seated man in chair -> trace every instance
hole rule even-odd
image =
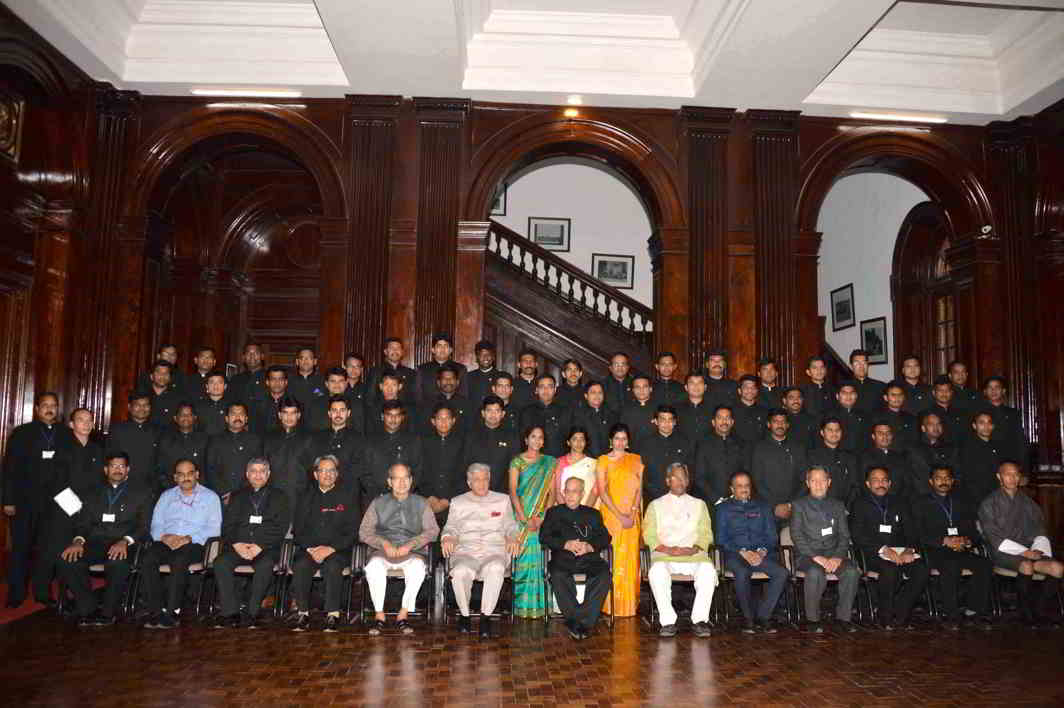
[[[570,636],[575,640],[587,639],[597,621],[612,581],[610,566],[600,557],[600,552],[611,544],[611,537],[598,510],[580,504],[584,491],[584,481],[577,476],[567,479],[563,490],[564,504],[555,505],[548,510],[539,531],[540,543],[552,551],[549,568],[551,585]],[[585,594],[582,602],[577,601],[575,574],[585,574]]]
[[[984,536],[990,545],[993,564],[1016,572],[1018,601],[1024,622],[1033,627],[1043,625],[1059,628],[1059,620],[1053,619],[1043,611],[1045,604],[1056,596],[1061,578],[1064,573],[1064,564],[1052,558],[1052,551],[1042,510],[1031,497],[1019,490],[1021,474],[1019,465],[1012,461],[1004,461],[999,465],[997,476],[1001,486],[982,501],[979,508],[979,516]],[[1032,576],[1036,573],[1046,576],[1039,584],[1041,593],[1032,592]]]
[[[325,589],[324,609],[326,613],[324,632],[338,632],[344,580],[342,571],[349,566],[358,526],[359,502],[356,484],[338,485],[340,461],[335,455],[325,455],[315,459],[313,475],[317,483],[301,495],[293,521],[293,538],[296,549],[292,563],[292,576],[293,592],[297,611],[290,626],[293,631],[304,631],[310,628],[309,608],[311,587],[315,572],[320,570]]]
[[[839,629],[845,632],[853,632],[857,629],[851,620],[852,610],[860,576],[859,570],[848,558],[850,539],[846,510],[842,501],[826,496],[832,479],[824,467],[813,466],[805,473],[809,494],[794,501],[790,523],[791,535],[797,554],[796,569],[806,574],[803,583],[806,632],[823,633],[820,622],[820,603],[828,582],[827,576],[833,573],[838,579],[838,599],[836,607],[836,617]]]
[[[709,512],[705,502],[686,493],[689,481],[687,467],[681,463],[674,462],[667,467],[665,481],[669,492],[650,502],[644,516],[643,539],[651,551],[651,566],[648,573],[650,587],[661,618],[660,636],[676,636],[677,614],[672,604],[672,574],[689,575],[694,577],[695,596],[691,614],[694,634],[699,637],[711,637],[711,629],[708,620],[717,579],[716,570],[706,553],[713,539]]]
[[[491,468],[485,463],[472,463],[465,474],[470,491],[452,498],[448,518],[440,539],[443,555],[451,560],[450,576],[460,614],[458,629],[465,634],[472,631],[470,616],[470,596],[474,579],[483,580],[479,634],[483,638],[491,638],[491,615],[495,609],[504,579],[509,558],[517,552],[517,527],[509,495],[490,491]]]
[[[252,629],[258,626],[260,609],[274,575],[274,567],[279,558],[283,542],[291,521],[288,497],[284,491],[269,486],[270,464],[264,457],[254,457],[246,463],[245,474],[248,484],[232,492],[223,516],[221,549],[214,563],[214,575],[220,601],[220,613],[214,626],[218,628],[243,626]],[[253,568],[249,601],[243,616],[236,587],[236,568],[246,564]]]
[[[91,490],[83,500],[83,505],[74,518],[75,537],[61,555],[56,572],[74,594],[79,627],[106,626],[115,624],[115,614],[131,570],[129,555],[133,545],[147,538],[151,507],[151,491],[146,485],[135,485],[129,481],[129,456],[124,452],[113,452],[105,458],[105,481]],[[90,566],[94,564],[103,564],[106,577],[106,588],[102,605],[99,609],[91,584]]]
[[[438,538],[439,528],[434,514],[425,497],[410,493],[413,483],[411,469],[403,463],[394,463],[387,469],[387,484],[392,493],[376,497],[366,511],[359,529],[359,539],[375,551],[365,566],[364,571],[376,615],[368,634],[379,635],[384,629],[386,616],[384,609],[388,570],[401,570],[404,576],[405,588],[397,618],[397,629],[404,634],[412,634],[414,629],[407,621],[409,612],[414,610],[418,593],[428,571],[426,560],[427,546]]]

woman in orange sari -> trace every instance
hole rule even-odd
[[[613,561],[613,593],[615,607],[611,607],[609,596],[604,605],[604,611],[616,617],[627,617],[636,615],[640,588],[639,550],[641,537],[642,487],[643,463],[638,455],[627,452],[630,431],[622,422],[610,428],[610,452],[599,457],[596,471],[601,513],[605,524],[612,537]]]

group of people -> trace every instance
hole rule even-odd
[[[516,616],[536,619],[557,608],[574,640],[590,635],[601,611],[620,617],[635,615],[645,573],[666,637],[678,631],[670,592],[677,575],[693,580],[692,628],[697,636],[710,636],[710,609],[720,570],[733,576],[745,632],[775,632],[772,618],[789,574],[779,553],[782,539],[804,589],[804,628],[821,633],[820,600],[829,581],[838,581],[837,621],[852,632],[851,610],[862,570],[876,574],[878,621],[885,629],[904,628],[933,568],[940,574],[945,627],[959,627],[962,570],[970,572],[964,604],[982,626],[989,626],[991,568],[1015,570],[1022,615],[1031,624],[1042,623],[1064,567],[1053,558],[1041,511],[1021,489],[1028,447],[1002,378],[987,379],[981,397],[967,386],[967,368],[959,361],[927,387],[918,358],[905,358],[899,378],[886,384],[868,377],[868,353],[856,349],[849,359],[855,377],[834,388],[822,358],[808,361],[804,385],[780,388],[778,362],[759,361],[756,374],[728,379],[725,353],[714,351],[680,383],[673,354],[658,355],[652,375],[634,372],[625,353],[614,354],[604,380],[587,380],[579,361],[563,362],[560,380],[539,370],[535,352],[521,351],[515,375],[497,370],[492,342],[478,342],[474,370],[454,363],[451,337],[434,334],[431,359],[414,369],[403,366],[403,342],[387,339],[381,364],[367,370],[362,355],[348,354],[342,365],[319,372],[315,350],[301,349],[291,367],[263,365],[263,350],[253,342],[243,349],[244,371],[227,379],[209,347],[195,352],[195,371],[181,372],[175,347],[165,345],[128,400],[128,418],[99,435],[91,410],[76,408],[63,426],[56,394],[37,395],[34,421],[17,427],[6,444],[1,504],[13,531],[7,604],[22,604],[29,584],[37,601],[52,604],[51,581],[57,574],[74,597],[80,624],[114,623],[135,545],[144,543],[139,567],[149,627],[177,626],[190,568],[201,561],[209,538],[222,538],[213,569],[219,600],[218,626],[255,626],[286,536],[293,542],[291,629],[309,629],[312,579],[319,573],[324,582],[325,631],[335,631],[340,621],[343,579],[361,542],[370,554],[363,566],[375,615],[370,632],[378,635],[387,625],[384,602],[389,573],[401,572],[406,584],[394,625],[403,634],[415,631],[408,618],[429,568],[427,548],[437,541],[445,557],[463,631],[472,631],[470,600],[473,581],[482,581],[480,633],[491,636],[491,617],[507,572],[512,578]],[[103,563],[108,584],[101,603],[92,591],[88,566]],[[241,573],[252,576],[245,597],[236,581]],[[640,568],[640,548],[649,551],[650,568]],[[725,568],[715,568],[711,547],[719,550]],[[583,597],[576,591],[575,574],[584,577]],[[755,607],[754,580],[765,586]]]

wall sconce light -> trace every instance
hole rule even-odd
[[[579,111],[575,108],[568,108],[564,110],[563,115],[567,118],[571,119],[575,118],[579,116]]]

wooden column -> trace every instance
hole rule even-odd
[[[818,257],[822,233],[814,231],[801,230],[793,241],[793,272],[795,295],[793,315],[795,319],[795,348],[792,358],[792,364],[787,378],[790,383],[796,383],[804,379],[805,363],[809,357],[820,354],[823,329],[819,324],[819,311],[817,294],[818,286]]]
[[[357,263],[358,254],[352,246],[347,220],[319,218],[321,265],[321,287],[319,293],[320,320],[318,338],[318,358],[328,366],[341,361],[350,341],[347,335],[355,325],[348,307],[361,302],[362,296],[360,292],[367,284],[357,279],[364,266],[356,265],[354,274],[349,263]]]
[[[68,286],[71,244],[76,216],[70,204],[45,201],[41,199],[34,202],[24,217],[31,219],[34,242],[34,276],[30,296],[30,321],[31,365],[34,395],[46,391],[61,392],[67,379],[68,323]],[[69,401],[61,401],[61,405],[69,405]]]
[[[1064,233],[1057,231],[1042,236],[1042,255],[1040,259],[1041,283],[1039,300],[1040,322],[1038,333],[1042,339],[1041,350],[1043,394],[1041,449],[1041,458],[1044,463],[1057,466],[1056,473],[1061,476],[1060,467],[1064,461],[1064,386],[1064,292]]]
[[[137,374],[143,366],[144,358],[150,356],[151,352],[142,352],[140,348],[145,272],[145,258],[148,226],[146,221],[121,222],[115,237],[113,254],[107,278],[112,293],[106,317],[109,322],[107,346],[111,353],[110,368],[111,397],[108,402],[112,420],[124,420],[128,396],[133,390]]]
[[[688,229],[681,227],[659,227],[648,241],[654,287],[654,321],[652,357],[659,352],[669,351],[675,355],[680,366],[682,376],[691,357],[689,350],[690,342],[690,320],[688,312],[691,303]]]
[[[1001,332],[1006,310],[999,289],[1002,278],[1002,241],[991,234],[962,234],[946,253],[955,287],[958,353],[960,358],[969,363],[971,381],[978,381],[984,377],[1004,370],[1007,353]]]
[[[796,277],[794,256],[797,249],[804,252],[809,248],[794,244],[793,208],[798,194],[798,111],[749,110],[746,117],[751,122],[753,159],[755,250],[757,296],[757,357],[776,357],[782,365],[782,379],[787,382],[798,380],[798,332],[803,327],[816,327],[816,277],[809,283]],[[812,320],[799,320],[799,315],[809,316],[810,305],[800,307],[795,303],[812,297]]]
[[[687,180],[689,221],[690,322],[688,358],[692,369],[703,367],[707,350],[726,346],[729,331],[728,230],[728,144],[735,112],[733,108],[709,108],[686,106],[681,111],[685,149],[684,158]]]

